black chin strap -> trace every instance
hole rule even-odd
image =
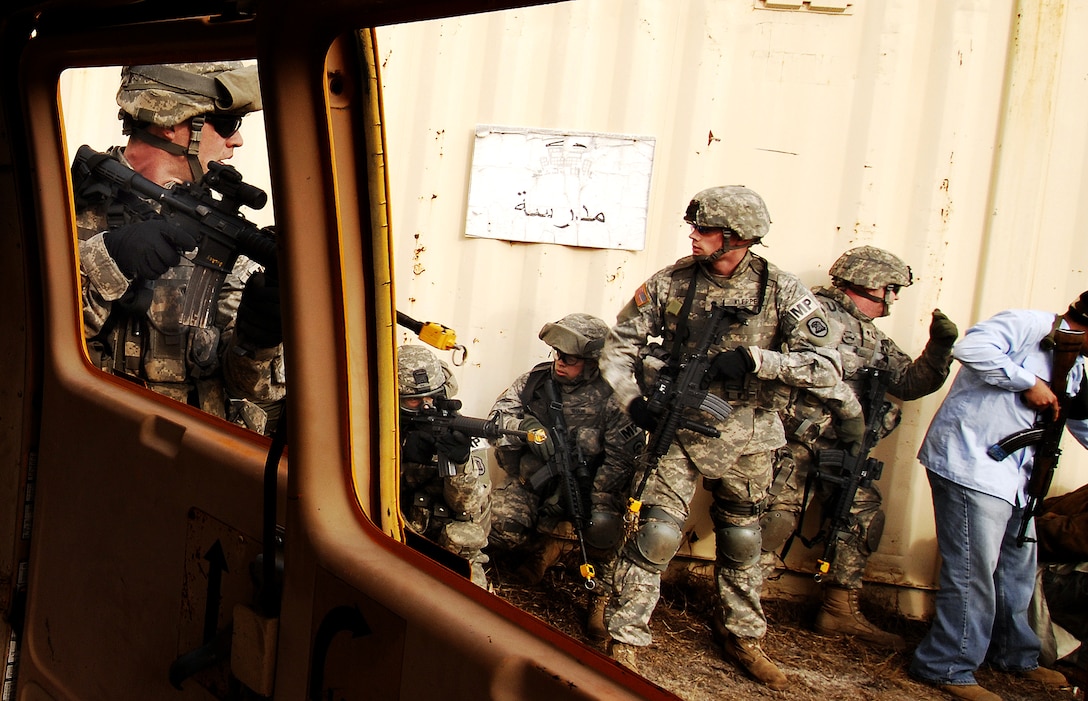
[[[134,127],[129,131],[129,135],[154,147],[173,155],[186,157],[190,170],[193,182],[199,182],[203,176],[203,169],[199,160],[199,148],[205,119],[203,115],[199,115],[191,119],[191,124],[189,144],[187,148],[151,133],[144,127]]]

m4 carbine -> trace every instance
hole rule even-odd
[[[78,183],[90,177],[107,182],[116,190],[135,194],[159,204],[163,215],[173,217],[194,233],[197,243],[197,254],[192,261],[196,267],[187,286],[179,320],[183,325],[205,327],[210,325],[220,290],[239,255],[245,255],[264,267],[267,274],[275,276],[276,258],[276,239],[271,230],[257,227],[238,211],[243,205],[258,210],[267,203],[267,194],[261,189],[243,182],[240,173],[231,166],[212,161],[200,183],[180,183],[168,188],[162,187],[111,157],[84,145],[77,150],[72,169],[74,180]]]
[[[817,561],[816,581],[820,581],[828,573],[837,553],[838,545],[855,537],[851,510],[858,488],[869,486],[882,475],[883,462],[868,455],[880,439],[884,418],[892,406],[885,397],[891,378],[888,371],[865,367],[858,373],[864,376],[864,393],[859,397],[866,421],[862,442],[855,451],[842,447],[818,450],[815,480],[835,486],[831,495],[825,503],[823,519],[828,528],[808,542],[815,543],[824,538],[824,554]]]
[[[496,439],[502,436],[514,436],[531,443],[542,443],[548,438],[543,428],[532,431],[523,431],[502,428],[496,420],[463,416],[458,413],[463,403],[455,399],[441,399],[436,401],[434,407],[424,409],[415,413],[402,413],[402,418],[407,420],[410,428],[428,431],[436,438],[455,431],[462,433],[472,438]],[[456,467],[440,454],[439,459],[439,471],[444,476],[453,476],[457,474]]]

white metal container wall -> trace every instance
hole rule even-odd
[[[447,323],[469,349],[468,364],[456,370],[467,414],[482,416],[513,378],[547,356],[536,334],[543,324],[575,310],[593,313],[610,323],[644,278],[689,251],[682,214],[693,192],[708,186],[743,182],[765,196],[774,222],[761,254],[813,285],[827,283],[826,270],[842,250],[865,243],[888,248],[913,266],[918,280],[879,324],[912,356],[924,347],[931,309],[941,307],[963,329],[1009,306],[1060,310],[1088,284],[1077,244],[1087,216],[1081,203],[1088,155],[1088,46],[1080,40],[1088,23],[1086,0],[859,0],[841,15],[758,9],[755,0],[585,0],[522,10],[379,30],[386,114],[399,308],[417,318]],[[646,249],[639,253],[465,238],[464,227],[474,129],[477,123],[644,135],[656,138]],[[868,573],[872,579],[924,590],[934,586],[937,562],[928,485],[914,455],[943,393],[906,405],[903,425],[877,449],[888,464],[881,482],[890,523]],[[101,149],[120,141],[114,96],[118,74],[116,68],[76,72],[61,81],[70,152],[84,142]],[[244,146],[232,161],[250,181],[267,188],[260,113],[247,117]],[[1088,458],[1070,437],[1052,493],[1064,492],[1088,481]],[[695,523],[700,539],[689,552],[712,558],[709,522]],[[906,613],[920,613],[920,597],[900,600]],[[264,225],[271,211],[252,215]]]
[[[457,372],[466,413],[485,415],[495,397],[519,374],[547,356],[537,333],[542,324],[574,311],[592,312],[610,323],[643,279],[689,251],[682,214],[693,192],[712,185],[742,183],[762,193],[774,220],[762,254],[812,285],[827,284],[826,269],[844,249],[868,243],[894,251],[912,265],[918,279],[879,325],[913,356],[925,345],[931,311],[938,306],[965,328],[1007,307],[1062,310],[1088,283],[1077,252],[1084,221],[1088,57],[1083,37],[1088,15],[1085,1],[859,0],[844,14],[762,10],[754,0],[594,0],[383,29],[378,32],[386,112],[398,307],[418,318],[447,323],[469,347],[469,362]],[[632,253],[471,239],[463,236],[474,130],[477,123],[642,135],[656,138],[646,250]],[[873,580],[923,590],[935,586],[937,561],[929,487],[914,455],[944,392],[907,405],[902,426],[877,452],[888,464],[881,483],[889,519],[884,540],[867,573]],[[1088,480],[1088,460],[1070,437],[1052,494],[1072,489]],[[703,515],[691,553],[712,558],[710,527]],[[922,597],[903,596],[898,603],[909,614],[925,607]]]

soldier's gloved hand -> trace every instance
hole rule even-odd
[[[423,431],[411,431],[405,437],[402,445],[401,458],[403,462],[423,464],[431,464],[436,452],[436,442],[434,437],[431,433]]]
[[[847,446],[851,455],[857,456],[860,451],[865,431],[865,423],[862,417],[843,418],[836,427],[836,432],[840,441]]]
[[[932,315],[932,319],[929,331],[930,342],[937,346],[947,349],[951,349],[958,336],[958,327],[951,319],[938,309],[934,309]]]
[[[546,462],[554,456],[555,452],[555,448],[551,436],[540,422],[534,416],[527,416],[519,422],[519,430],[528,432],[531,431],[544,431],[546,437],[544,442],[538,443],[532,441],[528,441],[528,446],[535,456]]]
[[[236,328],[241,340],[259,348],[273,348],[282,342],[283,338],[279,291],[278,286],[273,285],[263,273],[258,272],[250,276],[244,288],[236,317]]]
[[[460,465],[465,463],[469,460],[472,444],[472,438],[460,431],[452,430],[443,433],[434,443],[438,453],[445,456],[452,462]]]
[[[123,226],[106,232],[103,236],[103,241],[108,253],[125,276],[131,279],[155,280],[180,262],[181,253],[197,247],[197,239],[176,221],[162,216],[157,215],[151,219]]]
[[[649,408],[647,400],[642,397],[637,397],[628,405],[628,413],[633,423],[640,428],[651,433],[656,430],[659,420],[659,416]]]
[[[750,351],[745,346],[740,346],[732,350],[720,353],[712,360],[708,374],[711,378],[721,380],[727,383],[734,383],[741,380],[749,373],[755,370],[755,363]]]

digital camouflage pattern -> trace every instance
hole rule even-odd
[[[466,559],[470,563],[472,581],[483,588],[488,588],[484,565],[490,560],[483,551],[487,544],[491,526],[491,487],[484,459],[470,454],[469,461],[455,465],[456,474],[447,477],[439,473],[437,462],[426,464],[401,459],[400,468],[400,500],[407,527],[449,551]],[[451,400],[457,392],[449,366],[423,345],[403,345],[398,348],[398,372],[400,397],[441,395]],[[426,433],[426,429],[413,429],[401,421],[401,438],[402,446],[416,432]],[[408,411],[402,408],[402,416]]]
[[[714,425],[722,435],[716,439],[682,429],[642,493],[643,513],[651,506],[661,507],[679,523],[685,523],[697,485],[705,479],[714,496],[712,515],[716,527],[755,525],[771,480],[771,454],[786,443],[777,410],[786,405],[792,387],[838,389],[839,394],[850,392],[841,382],[841,362],[835,349],[839,331],[807,288],[795,277],[748,251],[730,277],[716,276],[705,266],[688,257],[654,274],[621,311],[607,341],[600,361],[602,373],[613,387],[620,405],[626,406],[641,393],[635,374],[652,338],[662,337],[662,348],[670,348],[680,320],[678,316],[688,287],[694,280],[696,291],[688,324],[688,344],[697,343],[712,303],[748,309],[751,315],[745,323],[733,323],[710,355],[745,346],[751,349],[757,368],[740,387],[727,387],[716,381],[708,389],[732,404],[734,412],[715,424],[711,416],[692,409],[690,418]],[[616,603],[608,611],[608,628],[615,641],[636,645],[650,644],[649,618],[660,596],[660,574],[646,569],[626,547],[615,572]],[[760,638],[766,631],[766,621],[759,602],[763,576],[758,562],[739,568],[726,565],[719,553],[716,564],[718,589],[723,609],[723,627],[738,638]]]
[[[829,270],[829,275],[833,278],[867,289],[881,289],[889,285],[911,286],[913,279],[913,275],[910,267],[892,253],[873,246],[861,246],[847,251],[838,258]]]
[[[816,287],[813,291],[828,317],[844,328],[837,349],[842,359],[844,380],[856,395],[862,392],[860,372],[867,367],[887,371],[892,379],[887,394],[901,401],[915,400],[938,390],[947,379],[952,359],[951,348],[930,342],[914,361],[876,326],[841,289]],[[835,427],[841,415],[839,407],[808,391],[798,389],[791,398],[790,405],[781,412],[795,466],[792,475],[784,481],[782,490],[770,498],[769,511],[789,511],[791,524],[799,517],[806,479],[814,468],[816,451],[838,446]],[[863,572],[871,552],[878,545],[883,525],[882,498],[877,486],[858,489],[851,511],[856,537],[853,541],[839,544],[837,555],[826,581],[851,589],[861,588]],[[900,421],[901,410],[894,402],[885,417],[881,437],[891,434]],[[764,574],[773,572],[777,559],[773,552],[763,552]],[[826,486],[810,498],[823,499],[829,497],[832,490]],[[782,542],[769,545],[778,550]]]
[[[236,61],[123,66],[116,101],[123,113],[138,121],[167,127],[179,124],[197,115],[215,112],[242,115],[262,109],[257,67]]]
[[[589,359],[598,359],[609,328],[601,319],[588,314],[577,313],[568,315],[556,322],[544,324],[539,334],[539,338],[551,347],[567,354]]]
[[[733,229],[742,240],[760,240],[769,232],[770,222],[769,213],[763,200],[755,191],[742,186],[724,186],[705,189],[694,195],[686,210],[685,221],[693,225],[727,229]]]
[[[146,309],[137,311],[123,302],[135,282],[125,277],[106,249],[102,233],[110,227],[111,202],[107,201],[77,209],[82,304],[85,338],[92,362],[104,371],[136,378],[158,393],[260,432],[266,432],[287,392],[281,345],[271,349],[242,349],[235,343],[234,318],[246,280],[259,266],[242,255],[220,289],[214,325],[204,330],[180,324],[181,302],[194,265],[183,255],[179,264],[154,281],[140,283],[150,296]],[[112,148],[110,154],[126,165],[121,149]]]
[[[590,469],[582,482],[583,494],[590,512],[605,512],[619,516],[625,508],[625,496],[634,468],[635,459],[645,443],[645,433],[637,428],[613,397],[613,390],[600,375],[594,362],[589,360],[577,381],[558,381],[557,385],[563,405],[563,415],[574,444]],[[571,517],[561,507],[558,479],[554,474],[541,481],[555,467],[544,462],[516,437],[505,436],[496,441],[496,458],[509,477],[494,490],[491,546],[506,550],[518,550],[531,546],[538,533],[551,533]],[[500,395],[491,409],[490,416],[505,428],[516,430],[525,416],[534,416],[548,431],[552,428],[543,376],[553,377],[551,362],[539,364],[531,371],[520,376]],[[532,485],[535,477],[539,486]]]

